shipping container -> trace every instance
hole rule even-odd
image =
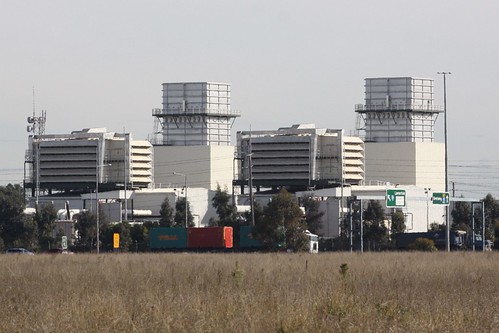
[[[262,248],[262,243],[258,240],[253,237],[253,232],[252,234],[253,227],[249,226],[241,226],[240,229],[240,235],[239,246],[240,248],[245,250],[258,249]]]
[[[150,230],[150,246],[151,250],[156,250],[181,249],[187,249],[187,230],[184,228],[154,228]]]
[[[187,248],[192,249],[225,249],[233,247],[233,231],[232,227],[206,227],[204,228],[188,228],[187,233]]]

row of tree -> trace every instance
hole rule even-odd
[[[313,233],[319,233],[322,225],[323,212],[319,211],[319,202],[312,197],[297,198],[284,189],[275,195],[266,206],[262,207],[257,202],[253,202],[253,212],[238,213],[227,191],[218,187],[211,203],[217,213],[217,217],[210,220],[210,226],[232,226],[237,238],[239,226],[248,225],[254,221],[254,235],[268,249],[280,248],[301,251],[307,248],[307,238],[304,231],[308,230]],[[56,211],[53,205],[49,203],[39,207],[34,215],[24,214],[25,204],[22,188],[18,185],[8,185],[0,188],[0,248],[13,247],[24,247],[37,251],[44,251],[52,247],[59,247],[63,230],[55,230]],[[193,226],[193,218],[188,201],[183,198],[178,199],[173,207],[166,197],[161,206],[159,223],[150,222],[142,224],[130,224],[126,222],[119,224],[109,224],[104,214],[100,212],[101,219],[100,238],[103,251],[112,250],[114,232],[120,233],[121,249],[127,251],[146,251],[148,247],[148,235],[150,228],[159,226],[164,227],[178,227]],[[370,201],[366,209],[362,211],[364,249],[369,250],[379,250],[389,248],[391,244],[390,235],[405,230],[404,216],[402,212],[394,212],[390,218],[391,224],[387,227],[385,211],[378,201]],[[91,212],[86,211],[77,216],[78,221],[75,226],[78,236],[72,245],[76,251],[92,251],[96,246],[96,216]],[[342,233],[334,247],[348,249],[353,243],[356,248],[360,243],[360,207],[354,204],[350,213],[343,219],[341,229]],[[499,239],[499,204],[489,193],[484,200],[485,206],[485,227],[487,239]],[[471,232],[471,207],[469,203],[457,202],[452,212],[453,222],[452,228]],[[475,233],[481,226],[482,212],[475,211]],[[476,210],[481,207],[473,206]]]
[[[240,226],[249,225],[255,220],[254,237],[262,242],[263,246],[268,249],[283,248],[295,251],[301,251],[307,248],[308,240],[304,230],[308,230],[313,233],[318,232],[321,226],[321,219],[324,213],[319,211],[319,203],[310,197],[302,198],[305,214],[301,211],[299,200],[286,190],[281,190],[265,207],[261,207],[257,202],[252,203],[253,212],[238,213],[227,190],[222,190],[219,185],[211,202],[216,211],[218,219],[210,219],[210,226],[233,226],[236,244]],[[162,204],[160,212],[161,217],[159,225],[166,227],[185,227],[185,213],[182,213],[185,208],[185,203],[178,200],[174,211],[166,198]],[[188,223],[192,225],[192,219]],[[189,211],[188,216],[191,216]]]
[[[495,241],[494,247],[499,249],[499,203],[490,193],[483,199],[484,207],[484,214],[482,212],[482,207],[481,202],[476,205],[468,203],[470,202],[460,201],[456,202],[451,214],[453,220],[452,225],[453,229],[465,231],[469,234],[473,232],[476,234],[482,234],[482,226],[485,225],[485,238],[491,240]],[[482,215],[486,216],[484,224],[483,221]],[[475,216],[474,226],[472,216]]]

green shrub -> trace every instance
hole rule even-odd
[[[433,240],[425,238],[417,238],[414,243],[410,246],[408,247],[412,250],[428,252],[432,252],[437,251],[437,249],[435,245]]]

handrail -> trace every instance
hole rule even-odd
[[[444,107],[437,105],[422,105],[414,104],[398,103],[394,103],[394,104],[387,106],[388,105],[368,104],[369,105],[357,104],[355,106],[355,112],[360,112],[381,111],[413,111],[436,112],[444,112]]]
[[[153,116],[162,116],[173,115],[177,116],[186,115],[221,115],[235,117],[240,117],[240,111],[234,110],[217,109],[201,108],[188,108],[185,110],[178,108],[173,108],[165,109],[155,108],[151,110]]]

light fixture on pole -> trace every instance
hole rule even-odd
[[[173,172],[174,176],[175,175],[183,176],[184,178],[185,197],[185,226],[187,229],[188,225],[188,214],[187,197],[187,177],[185,174],[177,172]]]
[[[448,151],[447,128],[447,114],[446,91],[446,75],[451,74],[451,72],[437,72],[437,74],[443,75],[444,91],[444,128],[445,164],[445,192],[448,192]],[[446,207],[446,248],[447,252],[450,252],[450,231],[449,208],[449,204]]]

